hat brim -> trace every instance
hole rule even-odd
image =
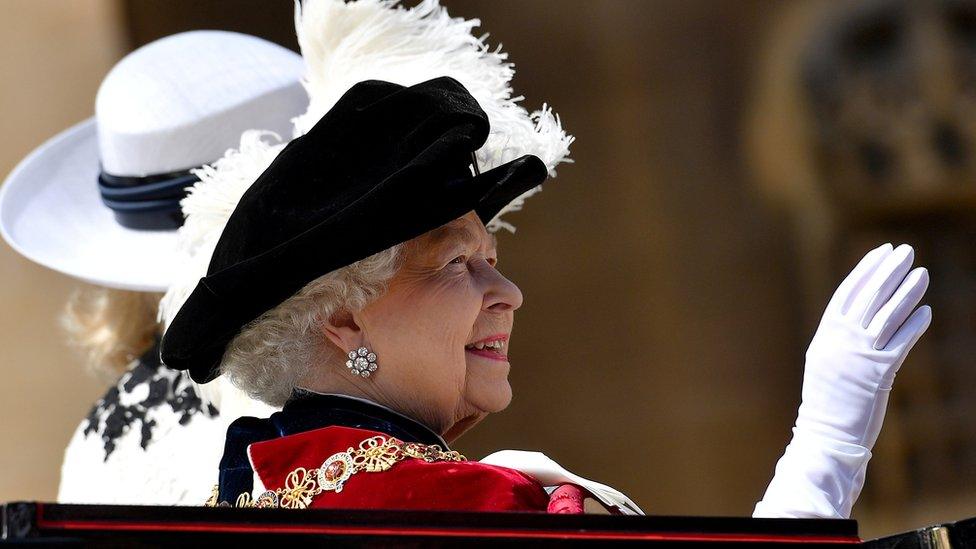
[[[226,347],[245,325],[279,304],[288,296],[246,311],[249,306],[256,305],[254,288],[250,284],[273,277],[286,281],[293,273],[282,273],[280,266],[292,264],[309,268],[309,261],[294,261],[294,257],[300,254],[308,255],[309,243],[337,233],[337,225],[354,225],[349,219],[336,216],[281,247],[220,272],[209,275],[200,282],[183,305],[164,335],[161,348],[163,361],[172,368],[188,371],[195,382],[206,383],[218,375],[218,368]],[[411,222],[409,231],[390,230],[399,236],[385,240],[377,239],[373,249],[347,250],[344,255],[348,260],[327,270],[298,273],[291,291],[292,295],[314,279],[392,246],[414,238],[473,211],[486,223],[513,199],[543,182],[548,174],[544,163],[538,157],[526,155],[469,179],[432,201],[426,203],[422,222]],[[370,211],[370,202],[384,199],[378,194],[369,197],[352,210]],[[390,192],[387,199],[408,201],[404,194],[408,190],[402,187]],[[397,221],[389,220],[394,227]]]
[[[58,134],[36,149],[11,172],[0,190],[0,232],[9,245],[22,255],[41,265],[92,284],[119,289],[156,292],[165,291],[172,279],[177,247],[176,231],[145,231],[128,229],[118,224],[111,211],[102,203],[97,188],[99,158],[96,124],[92,117]]]
[[[542,184],[548,175],[547,168],[538,157],[528,155],[516,159],[486,172],[481,176],[488,176],[496,182],[480,200],[475,210],[481,221],[486,225],[501,211],[520,196],[532,189]]]

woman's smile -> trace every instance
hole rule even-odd
[[[507,361],[507,341],[509,336],[506,334],[497,334],[465,345],[465,351],[470,354],[498,361]]]

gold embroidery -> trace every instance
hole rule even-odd
[[[235,503],[235,507],[248,507],[252,506],[251,498],[250,494],[245,492],[240,494],[237,498]]]
[[[204,506],[209,507],[213,507],[217,506],[218,502],[219,492],[219,485],[213,485],[212,492],[210,496],[204,504]]]
[[[402,458],[400,454],[400,446],[395,444],[391,444],[379,435],[368,439],[360,443],[358,452],[352,453],[352,448],[348,448],[347,452],[351,453],[353,465],[357,470],[364,470],[368,472],[382,472],[388,470],[398,461]]]
[[[317,485],[315,478],[310,472],[303,468],[298,468],[289,473],[285,481],[285,487],[276,491],[279,507],[290,509],[306,509],[311,502],[313,497],[321,492]]]
[[[464,461],[466,457],[455,451],[444,451],[437,445],[427,445],[416,443],[405,443],[393,437],[375,436],[362,441],[356,449],[350,447],[344,452],[339,452],[326,459],[318,469],[296,468],[285,477],[285,487],[267,491],[252,500],[250,494],[244,493],[237,497],[234,507],[305,509],[309,507],[315,496],[327,491],[341,492],[350,477],[360,472],[385,472],[404,459],[421,459],[427,462],[446,461]],[[227,502],[217,503],[219,487],[215,486],[205,506],[230,506]]]

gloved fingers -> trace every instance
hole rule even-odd
[[[892,387],[896,374],[910,351],[928,327],[931,321],[931,310],[928,305],[924,305],[914,312],[902,328],[897,331],[885,349],[895,354],[894,360],[889,366],[887,371],[883,374],[879,384],[879,389],[886,390]]]
[[[904,279],[911,267],[914,257],[914,252],[910,245],[902,244],[884,259],[857,294],[851,299],[848,309],[842,312],[851,319],[857,321],[862,328],[866,328],[878,310],[888,300]]]
[[[867,281],[884,259],[892,252],[893,248],[889,242],[872,250],[865,255],[837,288],[828,305],[828,310],[833,309],[843,312],[847,307],[852,298]]]
[[[894,364],[892,369],[897,370],[904,358],[912,348],[931,323],[932,314],[930,306],[924,305],[916,310],[901,327],[895,333],[884,350],[894,352],[899,358]]]
[[[929,285],[929,277],[927,269],[919,267],[910,272],[891,298],[875,316],[868,328],[870,334],[878,334],[873,345],[874,349],[879,350],[886,347],[894,334],[905,322],[921,301]]]

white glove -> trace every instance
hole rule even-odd
[[[791,441],[777,465],[775,475],[754,512],[754,517],[847,518],[862,488],[867,464],[881,428],[894,377],[911,349],[930,324],[932,310],[926,305],[916,309],[928,286],[928,272],[923,268],[911,269],[914,253],[911,247],[904,244],[893,250],[889,243],[868,253],[841,284],[830,301],[807,352],[801,402]]]
[[[482,459],[480,463],[510,468],[521,472],[533,478],[546,488],[553,488],[566,483],[574,484],[587,490],[597,499],[607,507],[618,509],[623,515],[644,515],[643,511],[628,497],[612,487],[581,477],[570,472],[544,454],[537,452],[514,450],[502,450],[489,455]]]

